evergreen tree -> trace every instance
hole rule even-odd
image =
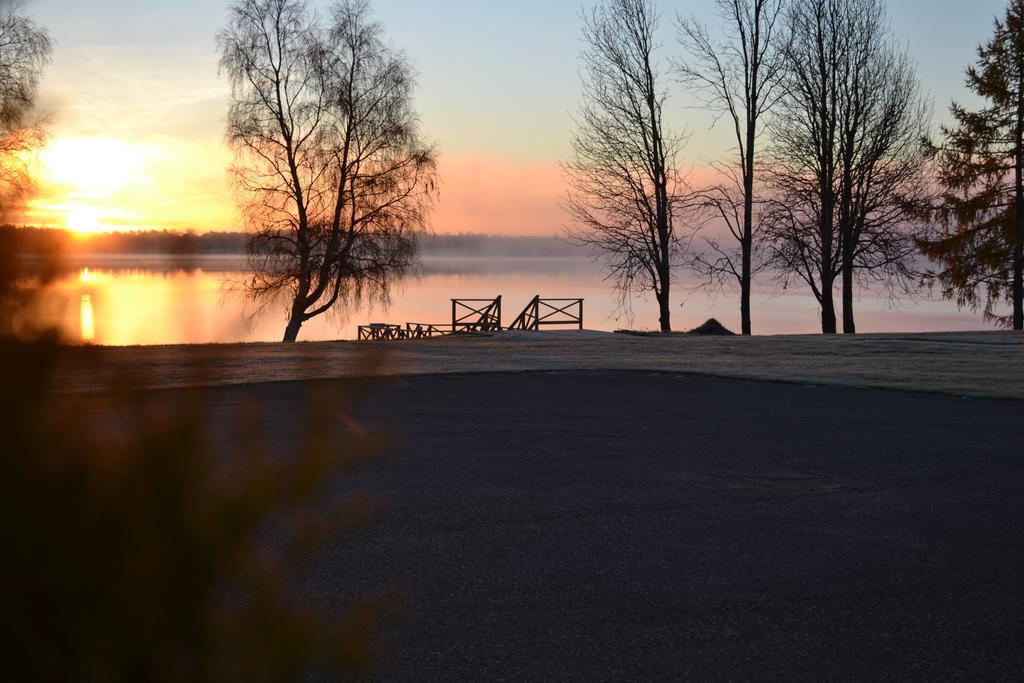
[[[1012,0],[1004,20],[996,20],[993,38],[978,49],[978,63],[967,70],[967,86],[983,99],[985,106],[974,112],[956,103],[950,108],[956,124],[943,127],[944,144],[935,150],[939,164],[939,179],[945,191],[938,212],[938,232],[919,243],[923,252],[941,267],[931,275],[942,285],[944,295],[964,306],[976,307],[983,301],[986,320],[997,320],[1018,330],[1024,329],[1024,0]],[[997,306],[1004,301],[1012,302],[1012,316],[998,315]]]

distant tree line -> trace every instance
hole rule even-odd
[[[0,246],[21,254],[113,254],[136,255],[170,255],[181,256],[205,254],[227,255],[232,254],[244,254],[249,236],[239,232],[211,232],[203,234],[158,230],[100,233],[84,235],[61,229],[33,227],[16,227],[8,225],[0,227]]]
[[[685,265],[705,273],[707,286],[738,286],[742,332],[752,333],[751,291],[756,274],[765,272],[785,287],[796,281],[809,288],[819,303],[823,333],[856,332],[855,300],[859,288],[880,288],[893,297],[934,286],[963,306],[983,306],[986,319],[1024,330],[1024,0],[1012,0],[1004,18],[995,21],[994,37],[978,49],[978,65],[968,69],[968,86],[983,104],[977,111],[953,104],[953,125],[942,127],[938,140],[931,140],[931,108],[922,91],[912,59],[889,27],[885,0],[714,0],[722,23],[716,32],[695,19],[677,16],[676,26],[683,59],[664,59],[659,38],[662,17],[654,0],[601,0],[583,15],[582,102],[568,163],[570,238],[591,247],[605,262],[624,303],[636,292],[652,291],[658,301],[662,331],[670,331],[669,298],[674,270]],[[723,181],[710,187],[689,187],[680,159],[686,135],[672,132],[664,112],[672,82],[679,82],[732,131],[734,154],[713,164]],[[919,268],[922,253],[932,261],[931,268]],[[998,312],[1005,302],[1012,308],[1009,317]]]
[[[0,249],[13,254],[38,255],[44,254],[165,255],[181,256],[198,255],[247,255],[252,234],[243,232],[214,232],[202,233],[159,230],[101,233],[83,235],[60,229],[0,225]],[[580,249],[554,236],[515,236],[467,233],[453,234],[420,233],[411,236],[422,256],[482,258],[569,258],[581,256]]]

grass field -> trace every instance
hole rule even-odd
[[[339,378],[368,373],[401,376],[432,374],[574,370],[623,370],[680,373],[755,380],[926,392],[978,397],[1024,399],[1024,335],[1010,332],[887,334],[847,336],[707,337],[683,335],[642,337],[584,331],[580,332],[506,333],[496,335],[382,343],[343,342],[132,347],[72,347],[64,357],[59,374],[62,390],[80,392],[118,380],[138,380],[151,387],[175,387]],[[381,363],[368,372],[367,355],[382,355]]]

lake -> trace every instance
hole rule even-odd
[[[36,305],[23,314],[20,324],[57,327],[70,341],[108,345],[134,345],[279,341],[286,323],[283,304],[270,304],[255,318],[252,304],[236,290],[244,275],[245,260],[239,257],[76,257],[46,289]],[[375,322],[449,323],[452,298],[491,298],[502,294],[504,323],[509,323],[534,296],[585,299],[585,326],[590,329],[657,329],[657,306],[653,296],[632,301],[633,319],[617,310],[616,300],[599,266],[584,258],[464,258],[426,257],[418,273],[394,291],[391,304],[313,319],[304,325],[299,340],[355,339],[357,325]],[[959,311],[953,303],[922,296],[900,301],[896,307],[884,296],[863,292],[857,302],[858,329],[863,332],[902,332],[986,329],[979,312]],[[754,330],[758,335],[820,332],[817,303],[805,288],[793,287],[785,291],[765,279],[753,296]],[[697,287],[697,279],[682,277],[676,288],[673,307],[673,327],[687,330],[714,316],[732,330],[739,329],[738,297],[734,292],[709,293]]]

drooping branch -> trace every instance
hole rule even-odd
[[[284,338],[294,340],[302,323],[344,304],[357,304],[366,299],[387,300],[391,284],[405,274],[415,259],[415,233],[425,228],[436,187],[435,151],[422,141],[413,101],[415,78],[407,57],[384,42],[382,25],[371,19],[367,0],[345,0],[334,4],[326,21],[319,20],[300,0],[243,0],[233,5],[229,27],[220,36],[222,67],[232,81],[234,97],[229,113],[228,140],[236,149],[235,184],[252,233],[250,261],[254,271],[248,287],[254,298],[289,293],[289,324]]]

